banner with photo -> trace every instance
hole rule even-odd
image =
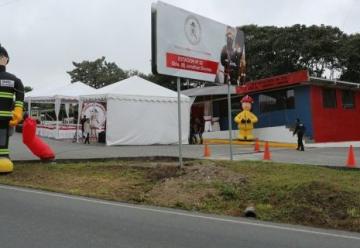
[[[102,102],[91,102],[87,103],[83,103],[81,114],[81,118],[85,117],[84,116],[90,120],[90,124],[91,128],[97,129],[101,129],[101,130],[105,129],[106,121],[106,103]]]
[[[244,79],[245,73],[245,57],[244,34],[239,28],[232,27],[193,13],[159,1],[152,5],[152,69],[154,74],[160,74],[219,83],[226,83],[230,81],[233,84],[238,84]]]

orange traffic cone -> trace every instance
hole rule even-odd
[[[205,143],[204,150],[204,157],[210,157],[211,155],[211,151],[207,143]]]
[[[255,152],[259,152],[260,150],[259,142],[257,138],[256,137],[254,149]]]
[[[263,160],[271,160],[271,153],[270,153],[268,141],[266,141],[265,146],[263,158]]]
[[[353,147],[351,144],[349,150],[348,155],[347,162],[346,166],[349,168],[354,168],[356,165],[355,155],[354,154]]]

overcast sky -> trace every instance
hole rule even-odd
[[[66,71],[73,69],[71,61],[93,60],[105,55],[108,61],[115,62],[123,69],[135,69],[148,74],[151,70],[150,60],[151,56],[150,19],[152,0],[133,0],[129,1],[119,0],[0,0],[0,42],[9,52],[12,60],[7,69],[22,79],[25,85],[31,86],[36,88],[63,85],[71,81]],[[360,28],[360,1],[352,0],[246,0],[163,0],[166,2],[224,23],[235,26],[250,24],[264,25],[287,26],[299,23],[308,25],[321,24],[337,26],[347,33],[358,33]]]

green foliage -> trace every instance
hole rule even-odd
[[[341,63],[343,66],[343,72],[341,76],[342,81],[343,80],[356,82],[360,83],[360,34],[354,34],[356,35],[351,35],[347,37],[342,48],[341,53]]]
[[[33,89],[33,88],[29,86],[25,86],[24,89],[25,94],[26,93],[32,91]]]
[[[177,79],[171,76],[161,75],[145,74],[136,70],[124,70],[119,67],[116,63],[106,61],[104,56],[93,61],[83,61],[79,63],[73,62],[74,69],[67,72],[70,75],[72,83],[79,81],[95,88],[100,88],[125,79],[132,76],[138,76],[167,88],[174,90],[177,90],[176,80]],[[184,78],[181,82],[181,88],[183,89],[196,86],[205,83],[191,80],[189,85]]]
[[[307,68],[312,76],[324,77],[326,73],[333,71],[341,73],[341,79],[356,82],[360,82],[360,34],[348,35],[344,33],[338,28],[324,25],[318,26],[314,25],[310,26],[301,25],[297,24],[290,27],[281,27],[267,26],[261,27],[254,25],[243,26],[242,28],[246,35],[247,80],[253,80],[286,73]]]
[[[227,201],[232,200],[236,200],[238,198],[238,194],[235,186],[234,186],[230,184],[222,184],[220,187],[219,193],[223,198],[223,199]]]
[[[82,82],[92,87],[96,88],[100,88],[111,84],[127,78],[128,74],[123,70],[117,66],[117,64],[113,62],[109,62],[105,61],[105,57],[100,58],[93,61],[85,61],[78,63],[73,61],[73,66],[76,68],[71,71],[67,72],[71,77],[71,82],[78,82],[76,81]]]

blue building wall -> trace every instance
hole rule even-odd
[[[313,131],[311,105],[310,86],[301,86],[293,88],[295,92],[295,109],[288,109],[263,113],[260,113],[259,94],[250,95],[253,97],[254,101],[252,112],[257,116],[259,120],[255,127],[256,128],[268,127],[284,125],[289,126],[294,126],[296,118],[300,118],[306,127],[306,134],[309,138],[313,138]]]
[[[228,130],[229,125],[228,124],[228,118],[229,117],[225,116],[221,118],[219,122],[220,126],[220,129],[223,130]],[[234,119],[238,113],[233,111],[232,114],[232,129],[234,130],[238,130],[238,125],[235,121],[234,123]]]

